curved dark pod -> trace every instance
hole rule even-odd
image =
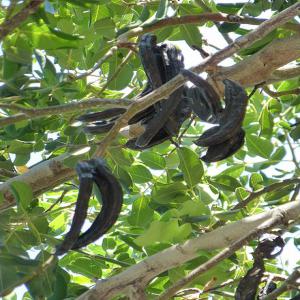
[[[234,136],[238,133],[242,125],[244,118],[248,102],[248,97],[244,89],[238,84],[233,81],[227,79],[223,81],[225,85],[225,108],[220,117],[219,122],[219,126],[212,127],[206,131],[196,140],[194,142],[196,145],[208,147],[214,145],[222,143]]]
[[[95,241],[108,231],[112,227],[116,221],[120,213],[122,207],[123,199],[123,194],[121,186],[115,177],[105,165],[102,159],[95,159],[91,161],[94,165],[93,174],[93,179],[99,189],[101,193],[102,199],[102,207],[100,212],[88,230],[81,234],[75,243],[73,244],[72,249],[77,249],[86,246],[91,243]]]
[[[209,146],[205,156],[201,157],[200,159],[208,163],[211,162],[216,162],[227,158],[231,156],[236,152],[243,146],[244,142],[245,133],[243,129],[240,128],[240,131],[235,135],[229,139],[219,144]]]
[[[88,162],[82,161],[77,164],[76,168],[79,178],[79,190],[77,199],[76,204],[75,211],[70,229],[66,235],[63,242],[56,249],[56,254],[60,255],[70,250],[80,234],[81,229],[86,218],[89,200],[92,192],[93,184],[93,173],[92,175],[93,166]]]
[[[126,108],[110,108],[112,109],[108,109],[98,112],[87,113],[78,117],[77,120],[85,122],[92,122],[102,120],[109,119],[113,118],[118,117],[126,111]]]
[[[184,87],[181,87],[173,92],[167,99],[159,101],[160,105],[160,108],[147,123],[145,127],[145,132],[138,137],[135,142],[137,148],[140,149],[154,145],[154,141],[158,141],[163,130],[165,132],[170,136],[162,139],[161,142],[168,139],[177,134],[183,122],[174,127],[176,121],[179,121],[177,110],[181,109],[180,103],[183,99],[183,93]],[[161,61],[161,63],[158,67],[162,80],[160,85],[168,81],[177,75],[184,66],[184,59],[181,51],[171,44],[164,44],[155,47],[159,49],[157,57],[160,53],[160,58],[148,63],[152,65]],[[149,80],[154,81],[152,78],[153,74],[148,71],[148,76]],[[185,114],[187,118],[190,114]],[[144,56],[143,60],[146,60]]]
[[[87,161],[79,162],[76,167],[80,182],[79,187],[79,191],[77,199],[75,211],[70,229],[61,245],[58,246],[55,253],[57,255],[61,255],[72,249],[77,249],[88,245],[96,240],[108,231],[115,223],[121,211],[123,200],[123,193],[120,184],[107,167],[102,159],[98,158]],[[87,214],[89,200],[92,193],[93,183],[95,183],[99,189],[102,197],[102,207],[100,212],[88,230],[81,234],[79,234],[86,218]]]

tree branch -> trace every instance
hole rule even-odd
[[[70,156],[70,154],[65,154],[50,160],[46,160],[38,164],[33,167],[27,172],[18,176],[11,178],[4,183],[0,184],[0,191],[4,197],[5,201],[1,204],[0,209],[4,209],[15,204],[15,199],[10,189],[10,183],[17,181],[21,181],[27,183],[31,188],[33,192],[34,197],[38,196],[44,192],[58,185],[63,183],[75,175],[75,170],[64,165],[63,160]]]
[[[16,14],[9,19],[5,20],[0,26],[0,40],[1,40],[18,27],[22,23],[31,15],[35,13],[38,9],[40,5],[45,1],[42,0],[31,0],[28,5],[24,7],[21,11]]]
[[[274,216],[258,227],[251,231],[241,238],[236,241],[225,249],[198,267],[193,270],[188,274],[174,284],[158,297],[158,300],[165,300],[169,299],[179,290],[199,276],[215,266],[220,262],[234,254],[236,251],[255,238],[272,228],[276,225],[282,223],[282,215],[279,214]]]
[[[242,201],[235,205],[231,210],[234,210],[241,209],[247,206],[250,202],[264,194],[267,193],[274,191],[292,184],[299,184],[300,182],[300,178],[293,178],[291,179],[287,179],[280,182],[275,183],[263,188],[262,190],[255,192],[252,193],[246,198]]]
[[[268,86],[264,86],[263,89],[264,92],[270,96],[275,98],[278,97],[284,96],[287,95],[292,95],[292,94],[296,95],[300,95],[300,88],[291,89],[291,90],[275,92],[271,90]]]
[[[251,216],[224,226],[208,233],[203,234],[196,238],[188,240],[182,244],[175,245],[145,259],[139,263],[130,267],[123,272],[104,281],[98,281],[95,287],[80,296],[77,300],[98,299],[107,300],[120,293],[125,291],[125,289],[137,282],[142,285],[146,286],[150,280],[167,270],[174,268],[198,256],[199,250],[213,250],[228,247],[239,240],[241,236],[247,236],[249,232],[255,231],[268,221],[280,218],[282,222],[286,223],[290,220],[298,220],[300,212],[300,201],[295,201],[290,203],[284,204],[266,212],[257,215]]]
[[[259,51],[252,55],[244,59],[240,62],[230,67],[218,67],[216,74],[211,75],[213,79],[219,81],[228,78],[239,82],[242,86],[247,87],[254,86],[262,82],[266,82],[269,83],[273,81],[272,76],[279,68],[295,60],[300,57],[300,34],[294,34],[296,35],[281,39],[276,39]],[[276,81],[283,79],[280,76]]]
[[[286,291],[290,289],[290,286],[295,284],[295,283],[300,277],[300,268],[296,268],[289,277],[285,280],[281,286],[269,294],[262,298],[260,299],[263,300],[272,300],[277,299],[278,295],[279,296]]]
[[[18,114],[8,117],[0,119],[0,127],[15,123],[21,121],[31,119],[39,118],[45,116],[59,114],[63,114],[81,111],[91,108],[108,106],[119,107],[126,107],[132,103],[132,101],[128,99],[116,99],[94,98],[83,100],[77,102],[73,102],[61,105],[57,105],[43,108],[28,108],[18,105],[14,104],[10,104],[0,103],[0,108],[3,108],[23,112]]]
[[[150,24],[145,24],[139,27],[134,28],[125,32],[118,37],[118,43],[125,43],[131,39],[132,37],[139,36],[145,33],[150,32],[162,28],[172,26],[176,26],[186,24],[199,24],[207,22],[207,21],[218,22],[235,23],[253,25],[259,25],[267,21],[267,19],[254,18],[250,17],[244,17],[236,15],[231,14],[219,13],[207,13],[209,12],[195,15],[177,16],[163,19]],[[297,32],[300,30],[300,25],[291,23],[285,24],[283,23],[278,26]]]

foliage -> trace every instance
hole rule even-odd
[[[235,155],[223,161],[207,165],[198,159],[206,150],[195,146],[192,142],[203,130],[203,124],[197,120],[190,125],[186,122],[182,128],[181,149],[167,142],[142,152],[132,151],[122,147],[125,140],[121,135],[111,145],[107,153],[106,161],[123,186],[125,203],[121,215],[112,230],[96,243],[78,252],[72,251],[57,261],[51,262],[50,267],[42,268],[55,246],[66,232],[70,223],[77,194],[77,179],[56,187],[34,200],[30,186],[19,180],[10,185],[18,206],[1,211],[0,286],[1,294],[13,296],[18,285],[26,283],[27,291],[23,299],[74,299],[95,283],[94,278],[108,278],[175,243],[181,243],[209,229],[218,221],[234,221],[289,201],[295,192],[295,185],[286,185],[254,199],[246,208],[230,211],[233,207],[252,193],[288,178],[300,176],[297,152],[299,148],[300,125],[294,126],[300,116],[300,95],[290,94],[279,97],[272,97],[257,90],[250,100],[243,126],[246,132],[246,144]],[[0,104],[16,105],[29,109],[50,107],[70,103],[76,99],[99,97],[114,99],[125,96],[131,98],[140,93],[146,80],[138,55],[133,54],[122,68],[118,69],[129,50],[121,47],[90,76],[78,76],[94,66],[112,46],[111,41],[131,29],[140,26],[146,28],[169,16],[181,16],[202,13],[204,8],[196,2],[203,2],[212,12],[238,13],[255,17],[269,9],[274,13],[283,10],[297,1],[282,1],[258,0],[247,3],[217,4],[212,1],[176,1],[172,4],[165,0],[151,1],[145,5],[138,1],[65,0],[61,1],[45,1],[43,6],[3,40],[0,62],[1,70]],[[91,157],[96,144],[103,136],[87,136],[75,118],[84,112],[79,108],[71,113],[50,115],[37,118],[30,118],[0,128],[1,145],[0,168],[7,171],[22,173],[28,171],[29,162],[51,158],[88,146],[91,150],[64,162],[69,166],[74,166],[78,160]],[[229,278],[241,278],[250,266],[251,257],[243,247],[234,257],[226,260],[192,282],[191,286],[201,289],[212,279],[217,286]],[[199,27],[195,24],[163,27],[154,30],[159,42],[185,40],[188,44],[201,46],[201,28],[215,26],[211,21]],[[208,251],[202,251],[197,259],[162,274],[150,283],[147,290],[149,297],[153,298],[188,272],[215,254]],[[291,35],[288,30],[280,28],[239,53],[239,59],[252,55],[276,38]],[[272,88],[279,92],[299,88],[299,77],[273,84]],[[234,33],[241,36],[248,32],[243,25],[224,23],[218,29],[223,33]],[[93,219],[100,208],[96,195],[90,202],[89,221]],[[272,260],[266,267],[267,271],[284,275],[283,267]],[[1,107],[1,118],[11,116],[18,112],[17,107]],[[229,285],[221,290],[233,295],[236,285]],[[25,3],[17,2],[11,13],[21,10]],[[1,19],[5,19],[8,9],[4,5],[0,9]],[[8,177],[1,175],[3,183]],[[219,299],[228,299],[220,294]],[[293,241],[297,247],[299,240]],[[4,201],[2,194],[0,202]]]

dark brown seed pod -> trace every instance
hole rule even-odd
[[[200,146],[208,147],[214,145],[219,144],[229,139],[238,133],[242,125],[244,118],[248,101],[248,97],[244,89],[238,84],[230,80],[224,80],[225,88],[225,102],[226,106],[220,117],[219,122],[219,126],[212,127],[203,133],[194,143]]]
[[[73,244],[72,249],[77,249],[86,246],[100,238],[104,234],[113,226],[117,219],[120,213],[122,207],[123,199],[123,193],[120,184],[101,159],[94,159],[90,161],[94,165],[93,174],[93,179],[97,186],[101,194],[102,198],[102,207],[100,212],[88,230],[81,234],[75,243]]]
[[[73,215],[73,220],[69,231],[66,235],[64,240],[61,245],[56,248],[56,255],[60,255],[66,252],[71,249],[73,245],[79,237],[81,229],[86,218],[89,200],[92,192],[93,182],[93,173],[92,175],[93,166],[88,162],[82,161],[77,164],[76,168],[79,178],[79,189],[74,216]]]
[[[201,157],[200,159],[208,163],[212,162],[216,162],[227,158],[231,156],[236,152],[243,146],[244,142],[245,133],[243,129],[240,128],[240,130],[236,135],[225,141],[219,144],[213,145],[209,147],[205,155],[206,156]]]
[[[122,114],[126,112],[126,108],[113,108],[102,111],[90,113],[85,114],[78,117],[77,120],[84,122],[91,122],[104,120],[113,118],[117,116],[119,117]]]

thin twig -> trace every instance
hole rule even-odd
[[[128,99],[117,99],[95,98],[89,98],[91,99],[82,100],[78,102],[73,102],[62,105],[58,105],[42,108],[27,108],[19,105],[13,104],[8,104],[0,103],[0,108],[10,109],[12,110],[21,111],[23,112],[12,116],[0,119],[0,127],[15,123],[23,120],[39,118],[44,116],[60,114],[64,114],[78,111],[82,111],[91,108],[101,107],[110,105],[116,107],[126,107],[130,105],[132,101]]]
[[[97,259],[103,261],[104,261],[121,266],[122,267],[128,267],[132,265],[126,262],[120,261],[119,260],[108,257],[98,254],[91,254],[86,252],[82,250],[77,249],[76,252],[83,254],[95,260]]]
[[[104,56],[101,57],[93,67],[83,73],[80,74],[71,78],[71,80],[66,80],[66,82],[68,82],[78,80],[86,77],[90,75],[94,72],[109,58],[116,52],[118,48],[117,46],[113,46],[106,52]]]
[[[297,88],[286,91],[282,91],[276,92],[272,91],[269,87],[265,86],[263,88],[264,92],[270,96],[275,98],[278,97],[284,96],[286,95],[290,95],[294,94],[295,95],[299,95],[300,93],[300,88]]]
[[[133,51],[129,51],[129,53],[127,55],[120,64],[117,68],[113,75],[111,76],[100,90],[99,93],[100,96],[106,88],[107,88],[110,83],[111,82],[116,78],[122,69],[127,63],[133,53]]]
[[[292,159],[295,166],[298,171],[299,169],[299,163],[293,147],[290,139],[289,136],[285,130],[285,134],[288,145],[292,155]]]
[[[42,0],[32,0],[20,11],[9,19],[5,20],[0,26],[0,40],[1,40],[9,34],[28,18],[29,16],[33,14],[38,10],[40,5],[45,1]]]
[[[290,178],[292,179],[287,179],[280,182],[275,183],[265,187],[261,190],[259,191],[253,192],[247,197],[242,201],[235,205],[231,210],[234,210],[241,209],[247,206],[250,202],[264,194],[277,190],[289,185],[294,184],[299,184],[300,182],[300,178]]]
[[[46,210],[45,209],[45,213],[49,212],[50,211],[59,203],[61,203],[64,197],[68,192],[70,190],[63,190],[62,193],[58,199]]]
[[[269,294],[264,297],[261,298],[261,300],[272,300],[277,299],[278,295],[279,296],[286,291],[289,291],[287,290],[291,289],[291,285],[294,285],[296,281],[300,278],[300,268],[296,268],[289,277],[285,280],[281,286]]]
[[[291,198],[290,201],[295,201],[296,200],[298,195],[299,195],[300,189],[300,184],[299,184],[297,185],[296,185],[295,189]]]
[[[200,24],[208,21],[217,22],[237,23],[241,24],[256,25],[260,25],[268,20],[267,19],[247,17],[240,16],[231,14],[217,13],[203,13],[195,15],[177,16],[163,19],[150,24],[146,24],[136,28],[134,28],[118,36],[118,42],[123,43],[129,41],[131,37],[139,36],[147,32],[151,32],[164,27],[175,26],[186,24]],[[291,23],[285,24],[287,22],[283,22],[277,27],[283,27],[287,29],[299,32],[300,28],[300,25]]]
[[[19,174],[15,172],[7,170],[7,169],[0,168],[0,175],[6,177],[10,178],[18,176]]]

